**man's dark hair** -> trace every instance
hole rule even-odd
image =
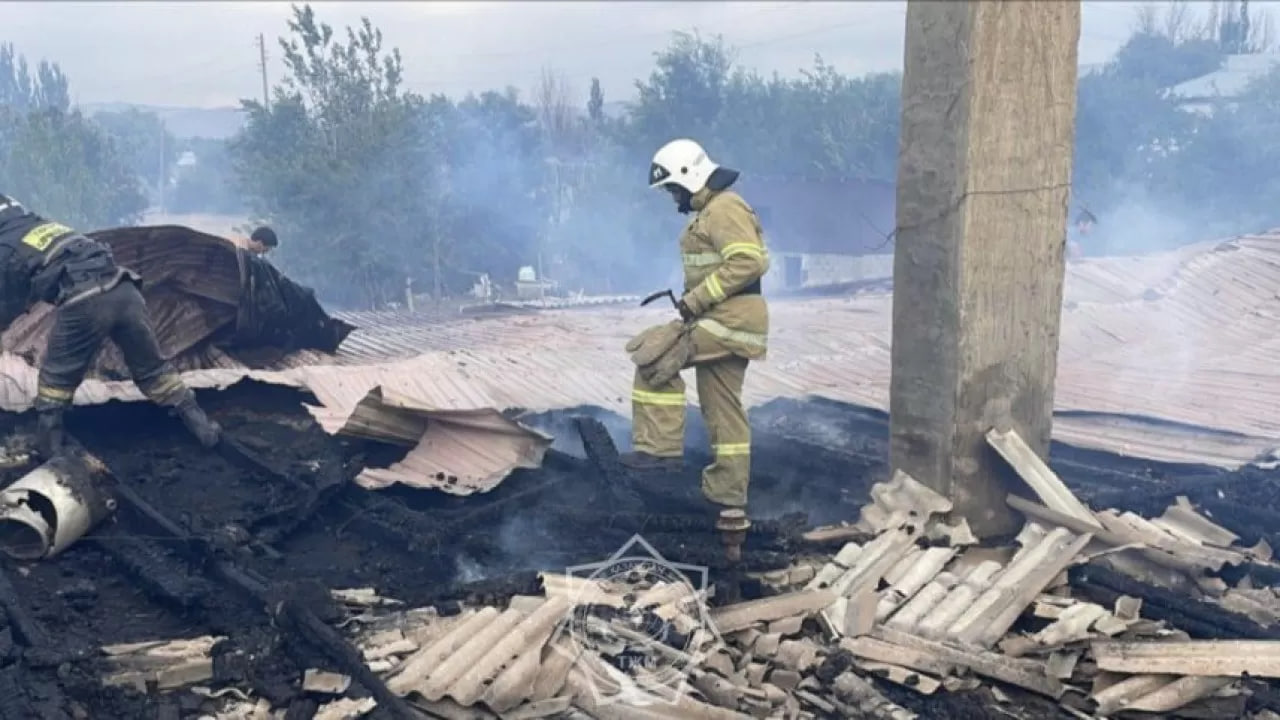
[[[254,230],[250,239],[270,248],[276,248],[278,245],[278,239],[274,231],[270,227],[262,226]]]

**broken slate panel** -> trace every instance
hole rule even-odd
[[[1254,677],[1280,678],[1280,642],[1257,640],[1193,640],[1172,642],[1136,642],[1100,641],[1092,643],[1091,652],[1099,668],[1110,672],[1212,676],[1238,676],[1246,673]]]
[[[1015,430],[1002,431],[993,429],[987,433],[987,441],[1030,487],[1047,507],[1071,516],[1092,530],[1102,530],[1088,508],[1076,498],[1056,474],[1025,442]]]
[[[542,606],[527,614],[515,609],[499,612],[492,608],[484,608],[431,645],[408,659],[397,676],[392,677],[388,684],[392,691],[401,694],[416,693],[433,703],[449,697],[464,707],[477,704],[482,698],[503,710],[514,708],[532,693],[536,676],[541,664],[541,651],[571,606],[567,598],[555,597],[547,600]]]
[[[1186,496],[1178,496],[1173,504],[1169,506],[1162,515],[1151,522],[1172,534],[1193,543],[1221,548],[1229,548],[1239,541],[1239,536],[1213,522],[1196,510]]]
[[[872,502],[863,506],[856,527],[867,532],[880,532],[907,522],[923,523],[934,515],[949,512],[952,507],[951,501],[901,470],[896,470],[889,481],[878,483],[870,489]]]

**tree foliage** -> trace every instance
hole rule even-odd
[[[819,57],[795,76],[764,75],[737,64],[734,51],[720,37],[678,32],[660,51],[621,116],[608,111],[598,79],[579,89],[550,68],[526,97],[509,87],[459,98],[417,96],[401,89],[401,60],[366,20],[340,37],[306,6],[297,9],[282,42],[289,74],[274,90],[270,107],[247,101],[248,127],[229,147],[240,189],[258,219],[276,223],[286,238],[280,260],[332,301],[369,307],[399,300],[408,281],[418,290],[445,296],[466,291],[481,272],[506,285],[529,265],[568,288],[599,292],[639,291],[669,282],[669,243],[683,220],[640,178],[656,148],[677,136],[697,138],[721,161],[748,174],[826,181],[861,178],[893,182],[897,165],[901,75],[897,72],[850,77]],[[1179,218],[1180,240],[1199,239],[1204,232],[1255,229],[1280,220],[1271,200],[1280,133],[1280,73],[1254,83],[1241,98],[1210,115],[1188,111],[1168,88],[1217,70],[1235,54],[1270,48],[1270,19],[1241,0],[1217,0],[1206,15],[1184,2],[1140,9],[1132,36],[1108,65],[1079,79],[1073,185],[1075,203],[1098,214],[1102,227],[1131,231],[1133,222],[1108,222],[1140,207],[1144,213]]]
[[[331,27],[318,21],[311,7],[295,8],[289,26],[291,37],[280,42],[288,75],[274,90],[271,106],[246,100],[247,127],[231,146],[237,173],[256,217],[274,223],[285,238],[280,253],[293,271],[342,303],[384,304],[399,297],[407,276],[418,269],[413,248],[424,243],[427,226],[423,200],[432,193],[429,156],[431,139],[418,119],[424,106],[421,97],[403,91],[401,62],[398,51],[384,52],[382,34],[366,20],[358,29],[348,28],[344,40],[337,40]]]
[[[0,44],[0,105],[13,112],[22,113],[39,109],[50,109],[66,112],[70,107],[69,85],[67,78],[58,65],[42,60],[33,73],[25,57],[17,53],[11,43]]]
[[[79,227],[94,228],[124,224],[137,220],[147,203],[126,158],[103,128],[70,107],[67,78],[56,64],[41,61],[33,74],[25,58],[15,52],[11,45],[0,45],[0,191],[13,195],[45,215]]]
[[[592,78],[591,82],[587,107],[588,116],[592,123],[598,126],[603,124],[605,118],[604,113],[604,95],[600,82],[598,78]]]
[[[1221,69],[1232,57],[1269,48],[1270,17],[1251,11],[1247,2],[1214,2],[1202,23],[1196,23],[1185,2],[1140,10],[1135,32],[1104,69],[1081,78],[1078,97],[1074,184],[1077,203],[1089,207],[1101,220],[1103,249],[1115,252],[1150,250],[1221,234],[1256,231],[1280,224],[1280,213],[1268,196],[1277,189],[1274,170],[1280,149],[1276,111],[1280,110],[1280,73],[1255,79],[1241,96],[1220,104],[1184,103],[1170,88]]]

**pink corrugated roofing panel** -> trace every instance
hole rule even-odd
[[[1070,265],[1057,392],[1057,409],[1152,417],[1248,435],[1248,448],[1221,441],[1215,453],[1242,455],[1280,437],[1280,371],[1274,363],[1280,307],[1280,236],[1268,235],[1206,244],[1144,258],[1095,259]],[[431,323],[380,314],[346,315],[360,327],[334,358],[306,352],[287,359],[280,372],[256,372],[253,377],[310,387],[327,407],[319,414],[328,427],[339,427],[369,390],[381,386],[437,409],[523,408],[541,410],[590,404],[628,413],[631,365],[622,349],[627,339],[646,326],[668,320],[668,313],[658,308],[612,307],[591,310],[566,310]],[[768,361],[752,365],[745,390],[749,404],[758,404],[777,397],[814,395],[881,408],[888,407],[890,296],[870,293],[854,297],[774,301],[771,306],[772,343]],[[1060,420],[1059,435],[1141,456],[1146,448],[1163,456],[1184,452],[1134,426],[1094,433],[1087,430],[1093,420]],[[30,406],[35,372],[19,359],[4,356],[0,364],[8,378],[0,394],[0,404],[11,410]],[[123,392],[127,399],[141,399],[129,385],[89,382],[77,397],[77,403],[96,403]],[[241,372],[232,369],[192,374],[193,384],[226,385]],[[407,359],[369,364],[387,356],[415,355]]]
[[[377,489],[400,483],[420,488],[433,488],[457,495],[490,491],[515,468],[536,468],[553,439],[508,418],[492,407],[461,409],[424,403],[418,395],[404,395],[386,386],[376,386],[352,406],[334,404],[320,408],[309,408],[327,430],[358,437],[378,439],[413,446],[408,455],[386,469],[366,468],[355,480],[366,488]]]

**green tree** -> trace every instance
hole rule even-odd
[[[695,34],[679,33],[668,48],[657,54],[657,67],[647,80],[638,84],[639,98],[629,109],[624,143],[647,153],[674,137],[695,137],[725,162],[746,172],[825,178],[870,178],[890,180],[896,175],[901,75],[893,72],[852,79],[819,58],[796,79],[767,78],[733,64],[733,51],[720,39],[706,40]]]
[[[605,118],[603,110],[604,102],[604,97],[600,82],[598,78],[593,77],[591,80],[587,109],[589,118],[594,124],[598,125],[602,124]]]
[[[732,51],[719,36],[707,41],[697,33],[676,33],[670,46],[656,54],[656,66],[647,80],[635,82],[639,98],[628,107],[629,139],[649,152],[675,137],[703,138],[708,145],[718,135],[727,92],[733,76],[734,62]]]
[[[796,170],[825,178],[853,178],[892,181],[896,176],[900,114],[901,75],[897,73],[882,73],[854,79],[841,74],[818,57],[812,70],[802,71],[803,80],[794,84],[793,100],[801,114],[789,116],[787,126],[800,131],[803,150],[800,155],[809,167]],[[808,124],[803,121],[806,116],[812,119]]]
[[[68,80],[56,64],[41,61],[33,77],[26,60],[7,45],[0,47],[0,188],[47,216],[87,230],[136,222],[147,205],[146,200],[125,158],[102,128],[76,111],[69,110]]]
[[[38,65],[33,76],[24,56],[17,53],[11,43],[2,43],[0,47],[0,106],[8,108],[19,113],[34,109],[52,109],[66,112],[70,106],[68,79],[57,64],[43,61]]]
[[[402,90],[402,66],[398,50],[384,51],[382,34],[365,18],[358,28],[347,28],[345,42],[339,42],[330,26],[318,21],[310,6],[294,7],[289,39],[279,40],[288,74],[274,90],[270,107],[246,99],[247,125],[230,145],[238,181],[257,220],[272,222],[283,235],[280,256],[285,266],[328,298],[344,305],[374,307],[401,299],[407,279],[422,275],[429,262],[422,249],[427,243],[426,230],[432,225],[425,200],[434,191],[430,169],[438,143],[423,120],[424,99]]]
[[[1166,89],[1219,68],[1222,57],[1213,44],[1196,38],[1176,41],[1167,36],[1141,32],[1133,35],[1102,70],[1079,78],[1073,182],[1077,197],[1084,200],[1092,210],[1105,212],[1109,207],[1131,201],[1130,195],[1138,188],[1159,195],[1168,191],[1156,187],[1176,180],[1178,158],[1170,155],[1170,149],[1186,147],[1195,130],[1195,117],[1180,109]]]

